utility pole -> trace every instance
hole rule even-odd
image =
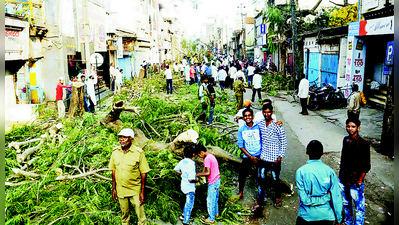
[[[292,16],[291,21],[292,19],[292,34],[293,32],[292,39],[293,59],[293,63],[295,78],[295,88],[297,85],[299,77],[300,78],[299,74],[299,70],[298,63],[299,58],[297,55],[297,34],[296,21],[296,17],[295,0],[291,0],[291,10]]]
[[[239,6],[241,10],[242,27],[242,39],[243,37],[242,46],[242,53],[243,61],[246,57],[245,44],[245,38],[246,38],[244,26],[243,17],[242,9],[244,6],[244,8],[246,7],[241,4],[243,3],[240,3],[240,6]]]
[[[83,0],[83,11],[84,29],[84,42],[85,50],[84,48],[85,54],[86,72],[86,76],[90,76],[91,72],[90,53],[90,48],[89,31],[88,12],[89,12],[88,7],[88,0]]]

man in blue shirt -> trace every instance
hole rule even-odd
[[[245,108],[243,112],[243,119],[246,123],[238,130],[237,143],[238,141],[238,146],[243,153],[244,153],[239,172],[239,195],[240,199],[243,199],[243,191],[246,179],[246,178],[254,165],[257,166],[261,152],[261,139],[260,130],[257,124],[254,124],[253,121],[254,116],[253,114],[253,110],[249,108]]]
[[[335,220],[339,223],[341,223],[342,215],[343,202],[337,176],[333,169],[323,163],[321,159],[320,159],[323,154],[323,146],[318,140],[311,140],[307,146],[306,153],[309,157],[309,159],[306,164],[299,168],[296,172],[296,183],[298,190],[298,194],[300,198],[300,202],[298,215],[296,223],[297,225],[308,224],[333,225]]]
[[[207,62],[205,69],[205,75],[210,76],[212,75],[212,68],[210,64],[208,63]]]

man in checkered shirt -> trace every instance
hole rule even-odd
[[[261,132],[262,148],[260,159],[259,167],[260,185],[261,189],[258,197],[257,204],[263,208],[264,202],[264,197],[266,185],[266,176],[269,170],[270,171],[272,176],[275,195],[274,206],[277,207],[281,207],[281,193],[280,182],[281,160],[285,155],[287,147],[287,141],[284,129],[282,125],[276,125],[273,121],[272,117],[273,111],[273,106],[270,104],[265,104],[262,108],[262,112],[265,119],[258,124]]]

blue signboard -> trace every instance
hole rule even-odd
[[[393,65],[394,53],[394,41],[390,41],[392,42],[388,42],[387,45],[386,55],[385,64],[391,66]]]
[[[358,20],[357,22],[353,22],[349,23],[348,30],[348,36],[359,36],[360,24],[360,23]]]
[[[265,32],[266,29],[265,24],[261,24],[260,27],[260,34],[265,34],[266,30]]]

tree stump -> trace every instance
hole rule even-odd
[[[81,116],[85,110],[84,107],[84,84],[78,83],[74,83],[72,86],[72,94],[70,106],[69,111],[69,116],[67,117],[71,118],[75,116]]]

